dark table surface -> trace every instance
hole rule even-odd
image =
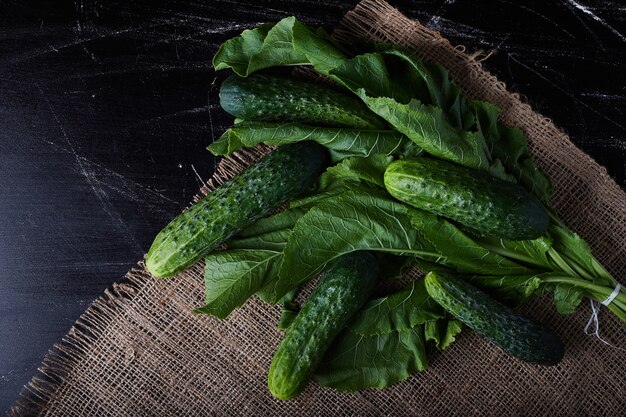
[[[356,1],[235,1],[231,0],[150,2],[78,1],[69,3],[0,1],[0,411],[8,408],[35,371],[49,347],[63,336],[88,305],[141,258],[156,233],[189,202],[204,180],[210,177],[216,161],[203,149],[232,122],[217,105],[216,85],[220,84],[209,62],[218,45],[244,29],[293,14],[309,24],[331,28]],[[573,141],[596,159],[623,188],[626,182],[626,111],[626,4],[617,0],[539,0],[520,2],[501,0],[432,0],[391,2],[408,15],[443,33],[455,44],[465,44],[469,50],[497,50],[484,65],[569,134]]]

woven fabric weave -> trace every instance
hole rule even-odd
[[[448,416],[489,415],[626,416],[626,351],[612,348],[582,332],[590,312],[584,302],[573,316],[559,317],[549,299],[534,299],[522,309],[526,314],[551,327],[566,345],[567,353],[559,366],[547,367],[526,364],[511,357],[469,331],[464,331],[447,351],[433,355],[428,370],[384,390],[366,390],[356,393],[338,393],[312,384],[296,399],[286,402],[273,399],[266,388],[267,368],[281,335],[276,328],[280,311],[253,298],[224,321],[191,313],[203,300],[202,263],[171,279],[154,279],[141,266],[128,273],[126,282],[117,284],[92,304],[67,335],[46,357],[39,376],[33,379],[10,412],[11,416],[193,416],[216,415],[276,416],[350,416],[409,415]],[[417,52],[423,59],[439,63],[449,69],[452,77],[469,97],[491,102],[503,109],[501,121],[524,130],[538,163],[552,178],[556,188],[552,205],[567,224],[589,242],[597,258],[618,278],[626,271],[626,195],[601,167],[579,149],[552,122],[531,109],[481,66],[475,55],[466,54],[463,47],[454,47],[440,35],[409,19],[381,0],[365,0],[345,16],[334,37],[345,44],[359,39],[403,45]],[[202,196],[269,150],[262,146],[222,161],[213,178],[201,191]],[[616,345],[625,346],[626,326],[604,308],[600,316],[602,336]]]

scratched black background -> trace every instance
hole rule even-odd
[[[185,1],[162,2],[71,2],[0,1],[0,411],[8,408],[40,363],[48,348],[62,337],[89,304],[142,257],[156,232],[183,208],[214,168],[214,161],[204,149],[232,121],[217,106],[216,78],[209,61],[219,44],[246,28],[294,14],[309,24],[332,27],[355,1],[268,1]],[[455,43],[465,44],[469,50],[498,50],[484,65],[568,133],[572,140],[602,164],[623,188],[626,182],[626,132],[624,119],[626,100],[626,4],[622,1],[591,0],[509,1],[393,1],[406,14],[441,32]]]

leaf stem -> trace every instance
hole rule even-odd
[[[482,240],[476,241],[483,247],[488,250],[495,253],[508,258],[516,260],[535,266],[545,269],[546,266],[538,262],[531,257],[522,253],[511,250],[491,242]]]
[[[612,293],[613,289],[591,283],[589,281],[566,276],[561,277],[557,276],[549,276],[551,277],[542,278],[542,283],[547,283],[566,284],[586,289],[590,296],[597,301],[602,302]],[[621,290],[610,305],[616,304],[623,312],[623,314],[626,314],[626,295]]]
[[[596,282],[596,278],[593,276],[585,269],[576,262],[566,255],[562,254],[561,258],[574,270],[578,273],[578,275],[590,281]]]
[[[577,272],[573,270],[554,248],[549,248],[547,253],[550,257],[562,271],[567,273],[569,275],[576,277],[581,277]]]

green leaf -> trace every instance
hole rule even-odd
[[[440,343],[437,344],[437,349],[444,350],[452,344],[456,340],[456,336],[461,332],[463,328],[463,324],[459,321],[455,319],[450,319],[447,323],[445,330],[444,335]]]
[[[229,40],[222,44],[213,59],[213,65],[216,70],[231,68],[239,75],[244,77],[261,69],[277,66],[313,65],[318,72],[326,75],[333,68],[345,60],[345,56],[327,39],[327,35],[321,30],[314,32],[292,16],[283,19],[274,25],[264,25],[252,30],[246,30],[239,36]]]
[[[423,63],[415,53],[406,49],[397,47],[382,46],[378,48],[378,52],[359,55],[346,61],[329,72],[331,77],[355,93],[360,89],[364,90],[367,96],[374,97],[389,97],[400,103],[405,104],[412,99],[416,99],[425,104],[431,104],[442,109],[449,123],[458,128],[469,129],[474,123],[474,116],[457,86],[451,82],[447,70],[438,65]]]
[[[242,142],[236,136],[231,133],[231,129],[227,129],[219,138],[209,145],[206,149],[214,155],[217,156],[228,156],[230,155],[244,146]]]
[[[350,156],[360,156],[365,157],[375,154],[406,156],[416,156],[421,150],[415,144],[399,132],[392,130],[371,130],[323,127],[294,123],[245,122],[231,127],[215,142],[207,147],[215,156],[227,156],[242,147],[251,147],[261,143],[277,146],[309,140],[314,141],[329,149],[333,161],[339,161]]]
[[[342,391],[354,391],[365,388],[384,388],[392,384],[406,379],[415,372],[424,370],[427,366],[427,360],[424,340],[421,326],[412,329],[403,331],[394,331],[383,334],[371,336],[363,336],[346,329],[336,339],[326,354],[315,375],[316,380],[320,385],[333,388]]]
[[[239,249],[257,249],[282,250],[286,244],[291,231],[299,219],[306,213],[306,209],[296,208],[290,208],[272,216],[260,219],[254,224],[242,230],[232,239],[228,243],[228,248]]]
[[[355,93],[360,89],[364,89],[369,96],[378,97],[390,97],[402,103],[406,103],[417,94],[420,93],[420,86],[418,77],[411,77],[412,72],[396,66],[389,66],[388,58],[380,53],[366,53],[345,61],[330,71],[332,78]],[[390,74],[389,69],[395,69],[394,76]]]
[[[423,279],[420,279],[409,284],[406,289],[392,294],[388,296],[368,301],[347,326],[352,332],[362,335],[367,336],[411,329],[428,321],[444,317],[445,313],[442,309],[426,292]]]
[[[488,236],[474,237],[474,239],[484,247],[492,251],[502,255],[528,264],[538,268],[552,269],[553,263],[549,258],[548,253],[552,247],[552,239],[548,236],[544,236],[537,239],[531,240],[512,241]]]
[[[344,254],[358,250],[370,250],[415,256],[455,268],[458,272],[517,274],[527,273],[528,269],[483,248],[450,223],[433,215],[407,206],[393,199],[383,190],[353,185],[353,190],[321,200],[298,221],[285,248],[275,295],[279,298],[293,287],[304,282],[322,270],[325,264]]]
[[[327,172],[338,178],[346,178],[368,182],[374,185],[384,188],[384,174],[386,169],[393,160],[393,157],[383,154],[374,154],[368,157],[354,157],[346,159],[334,166],[328,168]]]
[[[238,36],[227,41],[221,45],[213,59],[213,66],[215,70],[219,70],[227,68],[232,68],[235,72],[241,76],[246,76],[248,73],[249,62],[252,57],[258,54],[263,46],[263,43],[269,31],[272,27],[272,24],[264,24],[252,30],[245,30]]]
[[[545,275],[550,275],[550,273],[536,273],[538,274],[520,275],[505,275],[473,276],[468,279],[472,284],[484,290],[495,298],[503,302],[509,302],[513,304],[519,304],[523,302],[539,291],[542,285],[542,277]]]
[[[234,309],[242,305],[249,297],[262,288],[268,275],[273,275],[277,273],[278,261],[283,253],[269,250],[249,249],[237,249],[223,252],[216,252],[208,255],[205,259],[206,264],[205,271],[205,306],[195,310],[196,313],[210,314],[222,319],[227,317]]]
[[[470,110],[470,106],[458,87],[451,81],[448,71],[442,66],[435,64],[426,64],[413,52],[405,49],[393,47],[382,52],[388,62],[390,57],[396,58],[396,62],[400,60],[402,71],[391,71],[393,77],[403,81],[402,86],[410,82],[414,86],[411,98],[415,98],[425,104],[431,104],[442,109],[448,121],[453,127],[469,131],[474,123],[474,116]],[[392,67],[398,67],[398,62],[394,65],[392,60]],[[427,97],[424,96],[427,91]]]
[[[210,314],[220,318],[225,318],[236,308],[243,304],[247,299],[255,293],[267,301],[272,299],[263,292],[263,288],[272,284],[272,288],[278,276],[278,267],[282,259],[283,251],[293,227],[299,218],[303,216],[306,211],[302,209],[290,209],[270,217],[261,219],[251,226],[243,230],[228,243],[229,250],[211,253],[205,259],[205,306],[194,310],[198,313]]]
[[[562,268],[560,260],[563,260],[574,274],[598,284],[614,286],[618,283],[615,280],[597,260],[595,259],[587,242],[578,235],[564,226],[552,222],[549,227],[548,232],[553,241],[552,251],[549,252],[551,262],[558,268]],[[563,269],[568,272],[567,268]]]
[[[583,293],[582,289],[571,285],[563,284],[558,284],[554,286],[554,303],[559,313],[563,315],[568,315],[574,313],[582,299]]]
[[[402,104],[389,97],[369,97],[364,90],[360,89],[357,93],[371,110],[387,121],[398,130],[431,155],[473,168],[487,170],[490,165],[490,158],[486,151],[486,144],[482,141],[482,137],[476,132],[470,132],[456,128],[449,124],[441,108],[431,105],[425,105],[416,100],[412,100],[407,104]]]
[[[532,271],[532,270],[512,260],[486,249],[452,223],[439,217],[431,216],[420,210],[414,210],[409,213],[413,227],[421,232],[422,242],[428,242],[430,248],[439,254],[437,259],[423,257],[418,253],[414,255],[426,261],[436,262],[449,268],[453,268],[456,272],[468,274],[524,274]]]
[[[456,337],[462,330],[463,326],[461,322],[455,319],[449,319],[445,320],[437,320],[429,321],[424,324],[424,330],[425,340],[433,342],[439,350],[444,350],[448,347],[455,341]]]
[[[408,251],[417,251],[421,250],[419,232],[412,227],[411,222],[406,213],[410,210],[406,206],[389,199],[384,191],[366,190],[362,192],[358,191],[348,192],[324,199],[311,209],[296,225],[287,245],[276,288],[276,297],[280,297],[292,288],[309,279],[322,270],[325,264],[344,254],[358,250],[386,250],[398,254]]]
[[[544,203],[548,203],[552,192],[552,185],[550,180],[542,171],[538,169],[528,149],[527,139],[520,129],[507,127],[497,120],[501,110],[493,104],[479,101],[472,101],[471,105],[473,106],[478,129],[487,144],[494,159],[499,159],[508,172],[520,183],[533,193]]]

